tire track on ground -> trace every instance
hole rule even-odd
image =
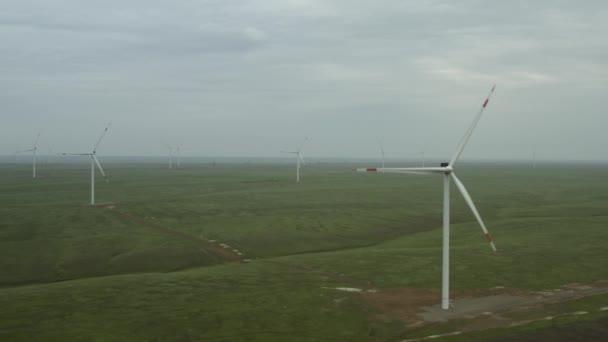
[[[238,262],[242,260],[241,256],[237,254],[230,249],[221,247],[220,245],[216,244],[180,230],[169,227],[134,215],[124,211],[119,210],[114,207],[108,207],[109,210],[123,219],[138,223],[143,226],[157,230],[185,240],[192,241],[199,243],[205,252],[210,252],[224,262]]]

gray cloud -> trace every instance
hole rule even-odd
[[[384,137],[387,154],[402,158],[425,148],[431,157],[449,156],[492,83],[498,83],[498,90],[464,157],[469,158],[528,158],[533,148],[545,159],[607,159],[603,99],[608,87],[607,57],[608,5],[601,1],[574,2],[568,1],[426,1],[300,0],[184,1],[174,5],[161,1],[106,1],[97,3],[65,0],[57,1],[6,1],[0,13],[0,96],[4,107],[4,131],[0,139],[0,153],[11,154],[16,147],[27,144],[40,128],[45,130],[41,142],[62,150],[89,143],[108,120],[115,123],[102,151],[107,155],[161,154],[160,139],[187,144],[192,155],[277,155],[277,151],[310,136],[307,156],[377,156],[376,137]]]

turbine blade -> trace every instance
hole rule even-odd
[[[106,127],[102,134],[98,140],[93,150],[93,152],[95,152],[103,139],[107,133],[111,125],[111,123],[109,123]]]
[[[62,153],[57,155],[70,156],[89,156],[93,154],[91,153]]]
[[[354,170],[357,172],[370,172],[391,173],[417,174],[441,174],[445,173],[448,169],[441,167],[429,167],[427,168],[358,168]]]
[[[163,138],[160,143],[168,149],[170,150],[172,149],[171,145],[169,145]]]
[[[497,250],[494,243],[492,238],[487,229],[484,223],[473,202],[471,197],[461,181],[458,179],[454,173],[452,173],[451,176],[454,182],[461,193],[466,203],[467,203],[481,227],[494,253],[496,253]]]
[[[302,143],[298,149],[297,151],[298,153],[301,152],[301,151],[304,146],[304,145],[308,139],[308,137],[305,137],[304,141]]]
[[[107,177],[100,163],[95,155],[92,155],[93,160],[94,158],[95,163],[99,169],[104,178],[106,178],[106,183],[107,181]]]
[[[494,92],[496,85],[494,85],[491,89],[489,93],[478,112],[473,121],[471,125],[459,142],[457,149],[448,165],[453,166],[458,159],[462,153],[465,147],[481,117],[484,111],[488,104],[491,97]]]
[[[295,151],[280,151],[280,153],[292,154],[296,154],[299,152]]]
[[[41,135],[40,131],[37,136],[35,141],[33,150],[36,150],[37,148],[38,143],[40,135]]]
[[[298,157],[304,166],[305,164],[306,166],[306,163],[304,159],[302,154],[300,153],[296,154],[298,155]]]
[[[382,140],[380,139],[378,139],[378,142],[382,157],[384,157],[385,156],[385,152],[383,146]]]

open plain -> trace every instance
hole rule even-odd
[[[302,183],[295,184],[292,164],[253,163],[192,163],[170,171],[163,163],[105,163],[110,182],[96,181],[97,207],[88,206],[89,177],[86,165],[69,163],[40,165],[38,179],[31,179],[28,164],[0,164],[0,341],[57,340],[310,341],[399,341],[436,338],[467,341],[599,340],[608,338],[608,184],[605,180],[606,164],[541,164],[535,169],[524,163],[462,163],[459,172],[497,244],[498,254],[493,256],[477,223],[456,190],[452,194],[452,316],[433,317],[433,307],[440,303],[441,265],[441,181],[435,177],[352,173],[352,163],[312,163],[303,168]]]

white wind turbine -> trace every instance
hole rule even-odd
[[[385,151],[383,147],[383,144],[381,139],[378,139],[378,142],[381,154],[382,160],[382,168],[385,168]]]
[[[170,145],[166,143],[163,143],[168,150],[168,155],[169,169],[172,169],[173,167],[173,147]]]
[[[426,154],[425,150],[421,150],[423,151],[413,153],[412,156],[413,157],[406,157],[409,159],[414,160],[418,160],[418,156],[419,157],[419,161],[422,167],[425,167],[426,159]]]
[[[38,143],[40,135],[40,133],[38,133],[34,145],[32,149],[20,151],[16,152],[16,154],[21,153],[32,152],[33,156],[33,174],[32,178],[36,178],[36,160],[38,147]]]
[[[304,145],[308,138],[304,138],[306,139],[304,141],[296,151],[281,151],[281,153],[295,154],[296,156],[296,180],[298,184],[300,180],[300,170],[301,164],[305,164],[305,162],[301,152]]]
[[[468,192],[462,183],[456,176],[453,171],[454,165],[460,156],[480,119],[483,112],[487,106],[489,100],[495,89],[494,85],[476,116],[472,124],[460,141],[458,145],[457,149],[449,163],[441,163],[441,167],[390,168],[376,169],[378,168],[357,169],[358,172],[380,172],[393,173],[416,174],[438,174],[443,176],[443,256],[442,279],[442,301],[441,305],[442,309],[449,309],[449,250],[450,216],[449,212],[450,208],[450,179],[452,179],[480,225],[482,230],[490,244],[492,249],[496,254],[496,248],[492,238],[487,229]]]
[[[108,124],[94,147],[93,151],[89,153],[61,153],[65,156],[69,155],[76,156],[91,156],[91,201],[90,203],[93,207],[95,204],[95,166],[96,164],[101,173],[107,182],[108,182],[106,175],[103,170],[96,156],[97,150],[102,140],[105,136],[111,124]]]

